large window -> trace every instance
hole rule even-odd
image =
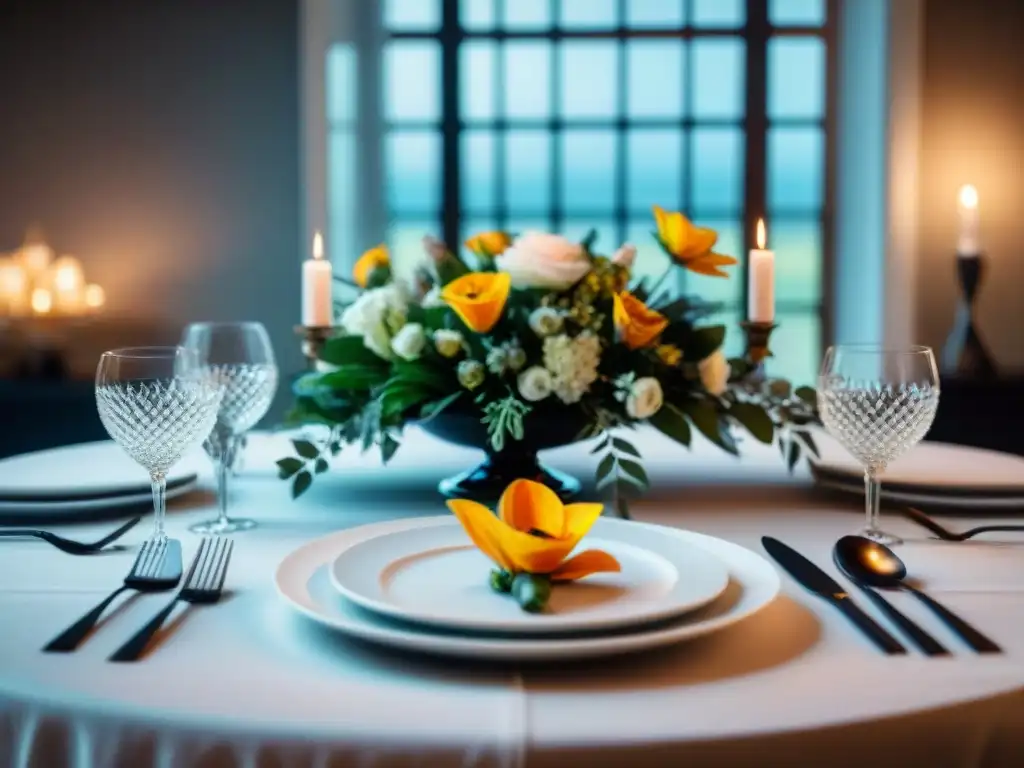
[[[357,163],[355,147],[380,154],[380,163],[366,163],[384,182],[361,187],[377,191],[385,212],[386,238],[401,269],[421,259],[421,234],[432,231],[454,245],[474,231],[544,229],[580,239],[592,226],[598,233],[597,250],[608,253],[627,240],[639,247],[638,271],[658,272],[664,263],[652,239],[651,204],[684,210],[698,223],[719,230],[721,250],[742,259],[731,280],[685,275],[679,288],[722,304],[717,320],[729,326],[728,352],[739,354],[746,295],[745,257],[757,217],[765,217],[777,267],[776,371],[803,381],[813,380],[826,334],[822,309],[829,251],[829,97],[831,17],[829,0],[384,0],[368,4],[377,33],[372,66],[364,67],[380,96],[359,101],[376,105],[375,128],[361,134],[381,136],[376,145],[359,144],[352,120],[331,119],[331,177]],[[328,89],[337,103],[344,78],[354,91],[352,72],[339,49],[328,67]],[[345,191],[331,189],[332,229],[344,229]]]

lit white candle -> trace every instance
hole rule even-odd
[[[330,262],[324,258],[323,237],[316,231],[313,242],[313,258],[304,261],[302,271],[302,324],[308,327],[325,327],[333,325],[332,270]]]
[[[82,306],[85,284],[84,273],[80,263],[74,256],[64,255],[51,264],[52,276],[51,284],[55,307],[61,312],[67,314],[80,314]]]
[[[979,232],[978,195],[976,188],[972,185],[965,185],[960,189],[958,199],[959,221],[959,229],[957,245],[957,254],[966,257],[976,257],[980,254]]]
[[[774,319],[774,268],[775,256],[773,251],[765,249],[766,239],[764,221],[759,219],[757,225],[756,239],[758,248],[749,251],[749,276],[748,321],[760,323],[772,323]]]

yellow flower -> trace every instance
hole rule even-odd
[[[659,313],[650,309],[642,302],[627,292],[622,292],[614,295],[613,320],[622,341],[631,349],[638,349],[650,346],[660,335],[669,324],[669,320]]]
[[[682,266],[697,273],[711,276],[728,277],[729,275],[718,267],[737,264],[737,258],[716,253],[712,250],[718,238],[717,232],[711,229],[694,226],[681,212],[667,212],[659,206],[654,206],[653,210],[657,226],[657,236],[663,248]]]
[[[389,252],[386,245],[381,244],[364,252],[357,261],[353,269],[353,280],[360,287],[366,287],[374,270],[380,267],[390,267],[390,261]]]
[[[511,573],[549,574],[552,581],[570,581],[600,572],[618,572],[622,567],[612,555],[600,550],[588,550],[566,559],[601,514],[604,505],[597,503],[581,503],[564,505],[555,493],[544,485],[528,480],[515,480],[507,487],[499,502],[500,519],[485,506],[469,500],[451,500],[446,503],[476,546],[501,568]]]
[[[441,297],[459,316],[472,331],[482,334],[490,331],[500,318],[511,289],[511,277],[506,273],[468,273],[447,284],[442,291]]]
[[[682,357],[682,352],[676,345],[667,345],[663,344],[658,346],[655,351],[660,360],[668,366],[677,366]]]
[[[487,258],[493,258],[503,253],[511,244],[511,238],[507,233],[500,231],[489,231],[474,235],[465,241],[465,246],[476,255]]]

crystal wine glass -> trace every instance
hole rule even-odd
[[[183,335],[182,345],[196,354],[201,364],[225,388],[215,426],[203,446],[215,465],[218,489],[218,515],[216,519],[201,522],[189,527],[194,533],[221,534],[250,529],[257,525],[252,519],[228,517],[228,486],[244,436],[267,413],[277,389],[278,371],[269,337],[263,325],[255,322],[237,323],[195,323],[188,326]]]
[[[939,378],[932,349],[921,346],[893,349],[869,345],[839,345],[828,349],[823,362],[818,391],[818,404],[824,426],[864,468],[867,522],[861,535],[885,544],[900,544],[900,539],[881,530],[879,526],[880,487],[879,475],[887,465],[921,441],[932,425],[939,401]]]
[[[222,393],[221,388],[206,375],[194,353],[179,347],[140,347],[108,351],[101,356],[96,375],[96,396],[99,415],[104,427],[116,443],[134,460],[149,471],[152,485],[155,519],[153,539],[166,539],[164,527],[166,475],[188,449],[208,436],[214,425]]]

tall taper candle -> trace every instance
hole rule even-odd
[[[756,238],[758,247],[749,251],[749,276],[748,321],[758,323],[772,323],[774,319],[774,266],[775,256],[773,251],[765,249],[766,239],[764,221],[758,219]]]
[[[309,327],[327,327],[333,325],[332,270],[330,262],[324,258],[323,239],[320,232],[316,232],[313,241],[313,258],[304,261],[302,271],[302,325]]]
[[[958,199],[959,221],[959,228],[957,246],[958,255],[966,257],[976,257],[980,254],[979,231],[978,196],[976,188],[972,185],[965,185],[960,189]]]

